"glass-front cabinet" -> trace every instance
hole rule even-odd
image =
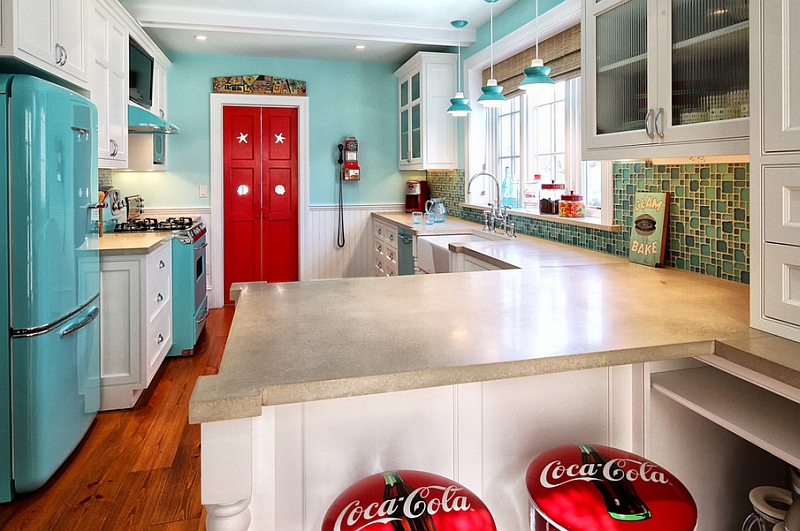
[[[399,170],[434,170],[453,169],[457,167],[456,118],[446,113],[456,89],[456,81],[457,55],[448,53],[419,52],[394,73],[398,82],[399,137]]]
[[[583,159],[609,159],[695,157],[722,155],[747,155],[749,148],[749,0],[584,0],[583,66],[584,114]]]

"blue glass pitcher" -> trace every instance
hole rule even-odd
[[[425,210],[433,215],[434,221],[438,223],[446,221],[447,214],[444,203],[444,198],[436,198],[434,199],[430,199],[426,201]]]

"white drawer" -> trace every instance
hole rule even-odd
[[[374,259],[374,263],[376,276],[384,276],[386,268],[386,259],[381,255],[375,255]]]
[[[373,221],[374,227],[374,236],[387,242],[395,246],[397,242],[397,227],[393,225],[388,225],[379,221]]]
[[[794,324],[800,326],[800,247],[772,244],[765,244],[764,249],[762,278],[763,282],[763,310],[766,317]]]
[[[764,195],[763,199],[764,211],[764,239],[769,242],[796,245],[800,245],[800,166],[768,166],[763,168],[763,185]]]
[[[385,276],[393,277],[398,275],[398,269],[396,264],[388,264],[384,269]]]
[[[397,266],[397,256],[398,252],[396,248],[394,247],[387,246],[385,250],[384,255],[389,266],[393,266],[396,270]]]
[[[146,382],[148,386],[170,348],[172,344],[172,330],[171,311],[166,310],[157,314],[157,317],[149,328],[146,337],[146,364],[147,378]]]
[[[146,273],[148,286],[152,283],[160,283],[161,279],[171,276],[171,240],[168,240],[163,243],[154,251],[148,254],[146,258]]]
[[[145,289],[147,325],[149,327],[156,318],[156,315],[164,308],[168,306],[171,308],[171,244],[168,240],[168,242],[152,253],[148,254],[146,260],[146,291]]]

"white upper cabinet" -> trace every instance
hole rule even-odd
[[[98,144],[99,166],[103,168],[127,168],[128,123],[127,116],[128,88],[128,31],[123,23],[118,20],[108,8],[105,2],[98,0],[93,4],[91,30],[93,55],[90,76],[91,98],[98,108]]]
[[[399,113],[400,117],[399,138],[399,169],[404,170],[435,170],[456,169],[458,164],[456,118],[446,113],[456,89],[457,54],[419,52],[394,73],[398,80]]]
[[[745,155],[749,152],[749,23],[748,0],[584,0],[583,21],[583,159],[590,160]]]
[[[77,86],[83,88],[88,88],[87,41],[90,0],[8,0],[3,3],[2,47],[2,55],[14,57]]]

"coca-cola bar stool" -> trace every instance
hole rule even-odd
[[[532,531],[646,531],[693,531],[697,522],[697,508],[692,496],[681,482],[665,469],[635,454],[606,446],[582,444],[555,447],[537,456],[529,465],[526,476],[526,484],[530,499],[530,523]]]
[[[324,515],[321,531],[354,531],[367,528],[371,531],[396,531],[400,530],[417,531],[497,531],[493,518],[484,503],[473,493],[463,486],[447,478],[423,471],[407,470],[393,470],[372,475],[358,481],[343,491],[334,501]]]

